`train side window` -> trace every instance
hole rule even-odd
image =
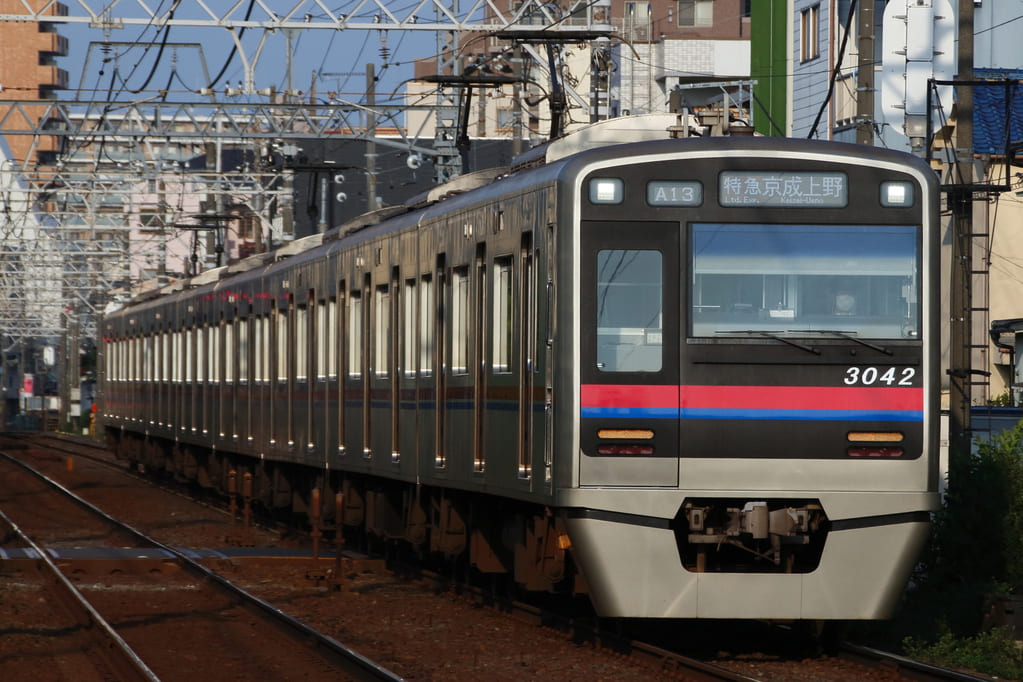
[[[271,326],[269,314],[265,314],[261,316],[262,336],[262,340],[261,344],[262,350],[262,382],[269,382],[271,379]]]
[[[115,369],[115,364],[114,360],[116,353],[116,342],[108,338],[106,341],[106,351],[104,361],[106,375],[108,380],[112,382],[116,382],[118,378]]]
[[[277,381],[284,384],[288,379],[288,309],[282,310],[278,309],[277,314],[277,327],[276,331],[277,351]]]
[[[156,340],[154,335],[150,334],[145,337],[145,346],[144,377],[144,381],[151,382],[155,380],[155,346]]]
[[[163,381],[171,381],[171,359],[172,355],[171,351],[171,347],[173,335],[171,331],[169,330],[164,332],[164,357],[162,363],[164,367],[164,374]]]
[[[469,334],[468,320],[469,306],[469,276],[467,266],[454,269],[452,281],[452,327],[451,366],[453,375],[463,375],[468,374]]]
[[[249,373],[249,333],[251,316],[238,320],[238,383],[243,384],[248,383]]]
[[[662,368],[663,306],[662,254],[655,250],[615,250],[600,250],[597,255],[596,305],[597,309],[597,368],[604,372],[657,372]]]
[[[415,350],[416,318],[416,295],[417,283],[415,279],[407,279],[404,284],[404,288],[402,305],[403,325],[402,331],[403,343],[403,353],[402,360],[404,376],[408,378],[416,377],[416,354]]]
[[[195,329],[196,345],[196,382],[201,383],[205,381],[206,345],[206,329],[203,325]]]
[[[170,361],[171,381],[178,384],[181,380],[181,331],[171,331],[171,357]]]
[[[143,351],[141,379],[146,382],[151,381],[152,346],[153,341],[151,336],[143,336],[143,343],[142,345]]]
[[[327,352],[327,367],[326,371],[328,379],[336,379],[338,372],[338,336],[337,332],[338,318],[338,303],[337,298],[332,297],[329,301],[327,308],[327,312],[326,329],[323,336]]]
[[[224,344],[225,348],[224,363],[224,378],[226,383],[234,383],[236,378],[235,375],[235,357],[236,351],[234,333],[234,321],[226,321],[224,327]]]
[[[419,341],[420,345],[419,360],[419,375],[423,377],[433,376],[433,360],[435,348],[434,331],[434,298],[433,283],[431,275],[427,274],[422,276],[419,282],[419,298],[418,302],[419,316]]]
[[[214,324],[211,328],[212,334],[212,338],[209,345],[210,363],[210,383],[220,383],[221,328],[219,324]]]
[[[362,308],[361,291],[353,290],[349,295],[348,332],[348,374],[350,378],[357,379],[361,377],[362,335]]]
[[[373,366],[374,376],[378,378],[387,378],[389,373],[388,352],[388,344],[390,336],[390,293],[387,285],[379,285],[375,293],[375,318],[374,361]]]
[[[261,315],[256,317],[253,332],[253,378],[256,383],[263,383],[263,316]]]
[[[328,338],[329,330],[327,317],[328,313],[328,309],[325,301],[320,300],[316,306],[316,332],[317,378],[320,382],[326,380],[328,369]]]
[[[513,285],[514,281],[512,256],[495,259],[493,307],[492,365],[494,374],[510,373],[512,369],[513,349]]]
[[[295,319],[295,335],[294,354],[296,366],[296,378],[299,382],[307,380],[307,371],[309,358],[308,351],[308,338],[307,334],[309,317],[308,313],[308,309],[306,305],[299,305],[296,310]]]
[[[192,383],[194,375],[194,364],[193,360],[194,356],[195,330],[185,330],[184,335],[185,344],[184,351],[184,374],[186,383]]]

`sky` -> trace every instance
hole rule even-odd
[[[238,89],[245,77],[244,62],[238,53],[232,54],[233,41],[227,29],[174,26],[168,30],[132,25],[108,31],[82,24],[61,24],[57,30],[69,40],[69,56],[57,59],[57,64],[68,72],[69,88],[60,99],[131,100],[154,96],[167,89],[167,100],[195,101],[201,88],[214,81],[218,95],[223,95],[226,85]],[[433,56],[436,51],[436,34],[431,31],[380,31],[351,29],[340,31],[310,29],[293,32],[292,89],[309,94],[316,73],[315,90],[322,98],[328,91],[349,102],[364,102],[366,87],[366,63],[374,63],[377,76],[377,102],[385,104],[413,73],[413,59]],[[286,89],[288,44],[283,30],[266,34],[260,29],[246,29],[241,38],[249,59],[255,59],[254,84],[257,91],[272,87],[278,92]],[[295,4],[263,1],[267,6]],[[262,38],[265,42],[260,52],[256,52]]]

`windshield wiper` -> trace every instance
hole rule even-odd
[[[780,336],[778,331],[764,330],[737,330],[733,331],[729,330],[724,331],[719,330],[715,333],[724,334],[745,334],[756,335],[780,341],[784,343],[816,355],[820,355],[820,350],[787,338]]]
[[[872,349],[890,356],[894,354],[892,350],[857,337],[853,333],[836,330],[788,330],[791,331],[821,334],[832,334],[855,342]]]

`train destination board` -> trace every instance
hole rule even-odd
[[[845,207],[848,202],[848,186],[846,174],[839,172],[810,172],[804,173],[774,172],[725,171],[719,175],[719,200],[721,205],[727,207],[751,206],[814,207]]]

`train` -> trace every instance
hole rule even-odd
[[[136,297],[101,318],[99,421],[110,449],[133,464],[227,492],[250,486],[253,505],[317,519],[324,527],[514,581],[521,589],[587,595],[600,617],[830,621],[887,618],[902,595],[939,503],[939,188],[927,164],[901,152],[839,143],[751,136],[681,137],[675,116],[620,119],[573,133],[523,154],[511,167],[479,171],[318,234]]]

